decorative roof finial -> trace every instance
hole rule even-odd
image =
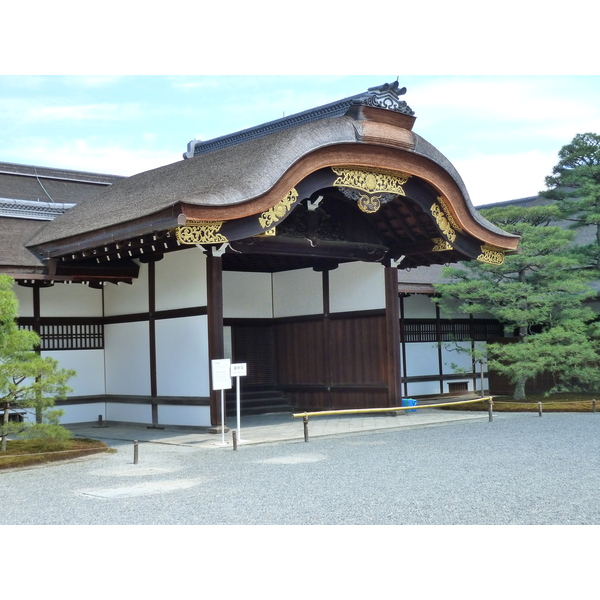
[[[409,107],[405,101],[400,100],[400,96],[406,93],[406,87],[400,88],[398,79],[396,81],[378,86],[369,88],[366,94],[352,101],[352,103],[390,110],[411,116],[414,116],[414,111]]]

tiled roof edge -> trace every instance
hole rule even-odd
[[[183,158],[190,158],[193,146],[193,156],[196,156],[238,144],[289,128],[323,119],[336,117],[344,115],[351,106],[352,101],[364,95],[360,94],[348,98],[308,110],[234,133],[205,141],[192,140],[188,145],[188,152],[183,154]]]

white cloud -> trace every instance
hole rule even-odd
[[[544,177],[551,174],[552,169],[556,162],[555,154],[534,151],[512,154],[481,155],[454,161],[455,166],[461,175],[474,205],[478,205],[515,199],[537,195],[541,190],[545,189]]]
[[[147,148],[128,148],[117,145],[91,143],[87,140],[75,139],[63,144],[56,144],[54,140],[43,139],[23,140],[23,145],[13,150],[14,162],[74,170],[127,176],[182,160],[182,154],[151,150]]]
[[[32,121],[80,120],[95,121],[114,121],[129,120],[140,116],[140,105],[135,103],[117,104],[104,104],[63,105],[61,106],[32,106],[26,112],[25,118]]]

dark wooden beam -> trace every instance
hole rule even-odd
[[[208,331],[209,361],[224,358],[223,302],[222,261],[221,257],[213,256],[210,250],[207,256],[207,297]],[[212,381],[211,379],[210,404],[211,426],[226,426],[225,415],[221,415],[221,391],[212,391]]]
[[[358,260],[368,262],[377,262],[383,259],[387,251],[387,247],[368,243],[337,241],[324,241],[320,240],[313,246],[307,238],[297,238],[282,236],[273,237],[253,238],[231,242],[230,246],[233,251],[248,254],[291,255],[342,260]]]
[[[392,407],[400,404],[402,395],[400,361],[400,315],[398,291],[398,272],[396,268],[389,267],[385,267],[385,275],[386,323],[386,351],[388,387],[388,406]]]

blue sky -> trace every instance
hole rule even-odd
[[[591,132],[600,133],[600,76],[430,76],[392,74],[388,75],[192,76],[74,76],[0,75],[0,161],[128,175],[180,160],[189,140],[213,138],[365,91],[369,87],[397,79],[408,89],[405,99],[418,116],[414,129],[448,157],[462,175],[475,205],[533,195],[544,188],[544,177],[550,173],[560,148],[578,133]]]

